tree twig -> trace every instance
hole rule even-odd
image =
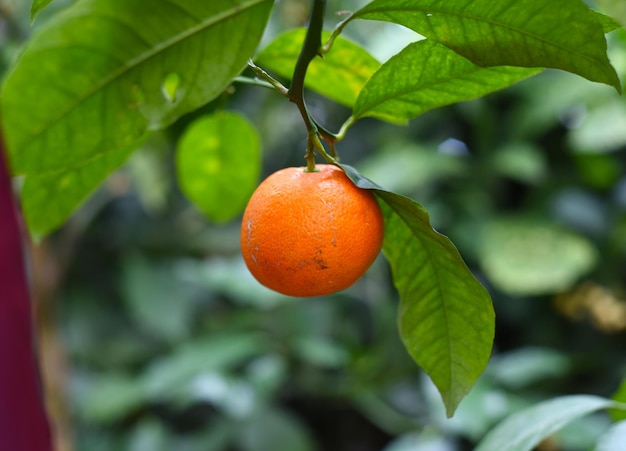
[[[307,70],[310,63],[314,58],[320,55],[322,28],[323,30],[324,17],[326,6],[326,0],[313,0],[313,4],[310,19],[302,49],[297,60],[288,94],[288,99],[297,106],[305,123],[309,137],[307,141],[308,142],[306,158],[307,162],[307,170],[311,171],[315,171],[314,152],[314,148],[320,150],[318,146],[322,146],[322,155],[326,156],[327,154],[319,141],[319,130],[317,124],[308,111],[304,97],[304,82]]]

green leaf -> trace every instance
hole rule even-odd
[[[609,152],[618,151],[626,145],[626,128],[622,125],[626,123],[626,106],[624,99],[616,97],[599,105],[590,108],[581,124],[570,131],[568,138],[574,150],[585,152]]]
[[[615,19],[621,17],[626,24],[626,5],[620,1],[620,7],[615,9],[614,14],[616,18],[609,16],[599,12],[594,11],[596,17],[602,26],[603,31],[605,34],[616,30],[622,28],[622,25]],[[603,3],[599,0],[597,0],[600,5]],[[607,6],[610,2],[610,0],[607,2]]]
[[[448,439],[440,435],[440,432],[428,431],[427,433],[415,432],[410,432],[400,435],[392,440],[382,451],[418,451],[441,450],[454,449],[453,439]]]
[[[134,426],[128,433],[127,444],[126,449],[133,450],[157,450],[166,448],[170,449],[175,446],[170,445],[173,441],[171,436],[173,435],[163,421],[152,416],[145,416],[141,417]]]
[[[340,344],[332,342],[326,338],[314,336],[304,336],[293,340],[293,346],[300,358],[307,362],[319,367],[334,368],[341,368],[345,366],[349,360],[349,355],[345,348]]]
[[[126,147],[151,130],[165,127],[182,115],[197,108],[216,97],[242,69],[259,43],[273,0],[218,0],[195,2],[176,0],[151,2],[148,15],[144,0],[85,0],[72,5],[34,36],[5,82],[2,94],[3,125],[14,173],[44,173],[76,166],[105,153]]]
[[[440,152],[433,146],[418,144],[414,141],[410,143],[396,142],[387,139],[385,144],[375,153],[369,157],[359,161],[360,172],[367,177],[376,181],[387,189],[402,194],[407,194],[429,189],[432,185],[444,180],[449,180],[462,177],[470,171],[466,159]]]
[[[371,78],[364,87],[359,96],[354,107],[353,116],[357,118],[368,116],[399,118],[408,120],[432,109],[462,101],[474,99],[516,83],[521,80],[540,72],[542,69],[535,69],[508,67],[481,68],[437,42],[428,39],[412,43],[384,64]]]
[[[535,295],[553,293],[570,288],[577,279],[596,265],[597,252],[589,241],[583,237],[561,227],[550,223],[523,218],[507,218],[493,221],[486,228],[480,257],[481,265],[492,283],[505,292],[516,295]]]
[[[364,49],[357,44],[339,36],[333,44],[332,49],[321,58],[314,59],[309,66],[305,80],[306,87],[348,107],[352,106],[365,83],[381,64]],[[294,68],[304,40],[306,29],[301,28],[286,32],[280,35],[258,54],[255,59],[259,64],[281,76],[290,79],[293,74]],[[326,40],[331,34],[324,31],[322,38]]]
[[[561,69],[580,75],[590,80],[605,83],[621,90],[620,81],[606,54],[607,47],[602,25],[594,13],[581,0],[530,0],[522,2],[515,0],[499,0],[496,5],[492,0],[463,0],[457,1],[435,0],[375,0],[353,14],[353,18],[380,20],[401,24],[428,38],[436,40],[480,66],[501,66],[546,67]]]
[[[543,440],[569,423],[593,412],[617,405],[613,401],[600,397],[588,395],[573,395],[553,399],[538,404],[511,415],[488,433],[479,444],[475,451],[498,451],[506,449],[508,451],[530,451]]]
[[[260,139],[254,127],[243,117],[234,113],[219,113],[212,116],[204,116],[194,121],[187,129],[178,144],[176,163],[179,182],[184,193],[207,217],[214,221],[223,222],[231,219],[243,210],[258,181],[261,168]]]
[[[196,292],[188,290],[189,284],[172,277],[172,267],[148,261],[148,259],[139,255],[132,254],[125,257],[120,266],[121,279],[120,290],[129,313],[139,329],[150,334],[156,340],[162,340],[170,342],[187,338],[192,320],[195,306],[192,300]]]
[[[361,176],[352,167],[341,165],[358,187],[373,190],[380,200],[385,218],[385,239],[383,251],[390,263],[395,284],[400,294],[401,300],[398,319],[400,334],[406,348],[413,358],[431,378],[442,396],[448,416],[452,416],[459,403],[471,388],[488,363],[494,336],[494,312],[489,294],[474,277],[449,239],[432,228],[428,214],[424,208],[410,199],[385,190]]]
[[[626,3],[622,0],[596,0],[596,3],[606,12],[612,16],[620,22],[622,26],[626,26]]]
[[[29,231],[35,238],[43,237],[63,224],[68,218],[106,178],[110,173],[123,164],[134,150],[134,145],[120,150],[99,155],[87,162],[71,169],[45,174],[27,175],[21,191],[22,206]]]
[[[573,365],[572,359],[561,352],[549,348],[529,347],[524,347],[494,356],[491,360],[487,371],[490,378],[502,386],[516,392],[534,384],[538,384],[547,379],[556,380],[560,378],[566,378]]]
[[[250,359],[266,350],[265,342],[259,334],[248,333],[223,333],[191,341],[174,350],[168,355],[153,362],[141,378],[141,389],[149,398],[161,399],[176,391],[188,386],[194,379],[200,375],[213,372],[223,372]]]
[[[51,0],[33,0],[33,2],[31,6],[30,17],[31,23],[35,21],[36,16],[47,6],[53,1]]]
[[[88,386],[88,390],[76,397],[78,412],[83,420],[96,423],[109,423],[119,420],[144,404],[145,399],[137,380],[133,377],[121,374],[103,374],[92,380]]]
[[[626,404],[626,379],[624,379],[620,385],[617,391],[613,394],[612,398],[615,402]],[[611,418],[615,421],[621,421],[626,420],[626,411],[618,409],[610,409],[609,411]]]
[[[498,149],[490,155],[493,171],[502,175],[524,183],[535,184],[545,181],[549,174],[547,159],[545,154],[542,150],[527,142],[516,142],[506,144],[505,146]]]
[[[270,406],[266,406],[241,420],[238,424],[237,436],[235,441],[239,450],[246,451],[286,450],[293,451],[311,451],[315,449],[314,443],[309,432],[297,417],[287,412]]]

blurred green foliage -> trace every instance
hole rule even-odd
[[[109,450],[374,451],[469,450],[507,414],[560,394],[586,393],[611,397],[625,376],[624,333],[626,322],[626,101],[612,89],[562,72],[548,71],[486,98],[433,110],[403,128],[367,118],[355,125],[339,147],[342,159],[382,186],[410,196],[429,208],[436,228],[451,237],[472,270],[492,293],[497,316],[495,352],[489,367],[452,419],[447,420],[435,388],[408,356],[397,335],[397,299],[386,264],[381,258],[355,286],[332,297],[303,300],[284,297],[262,288],[249,275],[238,253],[239,221],[211,225],[183,197],[176,182],[173,157],[177,141],[193,118],[227,107],[240,110],[260,129],[264,150],[263,175],[285,166],[302,164],[305,131],[293,106],[270,91],[237,84],[227,99],[221,98],[150,138],[136,155],[47,243],[52,252],[73,254],[53,309],[69,364],[65,384],[77,450]],[[0,70],[5,70],[29,32],[29,2],[0,0]],[[582,419],[549,440],[558,450],[587,450],[610,426],[609,416],[601,413]],[[356,24],[345,33],[380,57],[393,53],[389,24],[367,23],[367,33]],[[277,3],[266,38],[306,20],[308,1],[287,0]],[[330,129],[343,122],[350,111],[311,93],[308,103]],[[609,55],[623,81],[626,77],[626,32],[620,29],[608,35]],[[364,2],[332,2],[328,22],[336,22],[333,10],[354,9]],[[35,28],[64,3],[57,0],[38,14]]]

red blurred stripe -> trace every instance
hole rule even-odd
[[[5,162],[1,138],[0,140],[0,451],[48,451],[52,449],[50,429],[44,410],[36,360],[35,356],[30,302],[25,273],[21,236],[17,213],[13,201],[10,180]]]

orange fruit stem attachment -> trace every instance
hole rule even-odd
[[[356,187],[338,166],[321,164],[316,172],[307,172],[305,167],[292,167],[277,171],[261,183],[253,194],[244,212],[240,236],[242,254],[248,269],[259,282],[269,288],[286,295],[302,297],[327,295],[347,288],[359,279],[373,263],[381,250],[384,234],[384,222],[381,210],[373,194],[369,191]]]

